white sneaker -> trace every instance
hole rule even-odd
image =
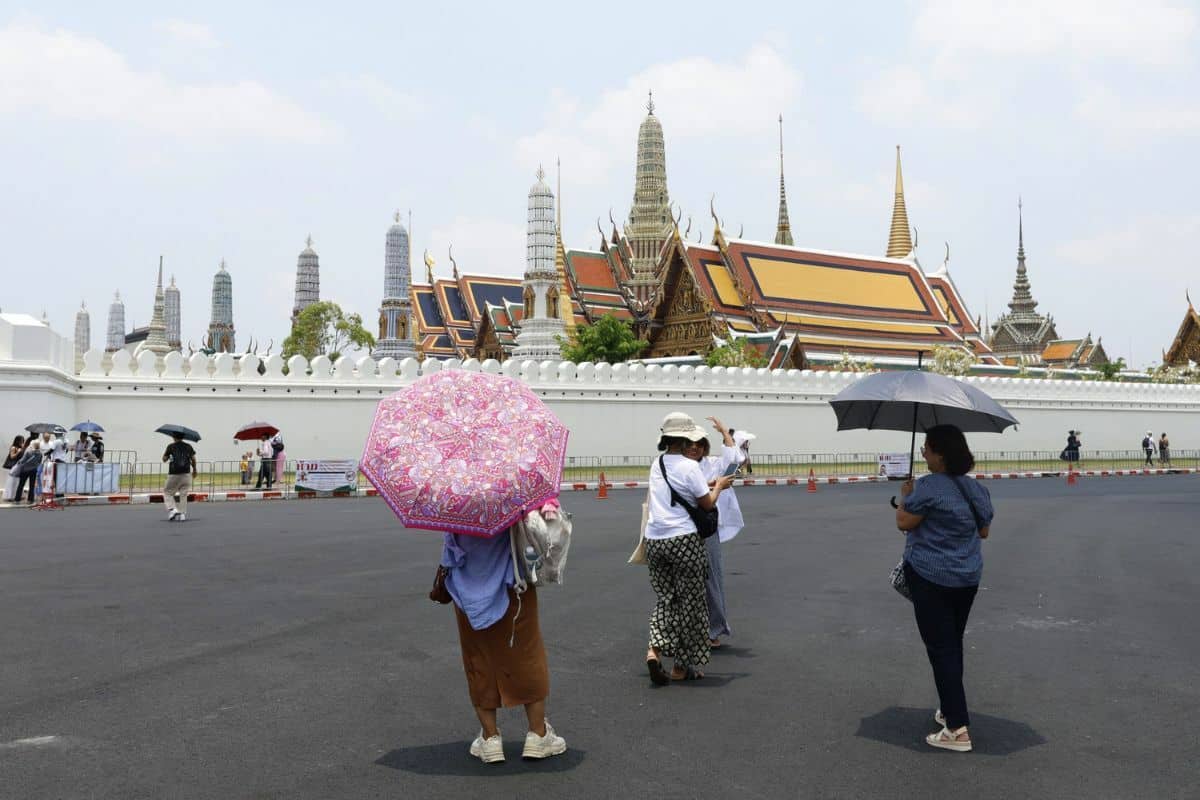
[[[167,521],[173,521],[180,515],[178,511],[173,509],[168,513]]]
[[[550,724],[545,722],[546,734],[540,737],[530,730],[527,734],[521,758],[528,759],[540,759],[564,753],[567,748],[565,739],[557,735]]]
[[[498,763],[505,761],[502,739],[499,733],[485,740],[482,729],[470,747],[470,755],[479,758],[485,763]]]
[[[177,515],[176,520],[182,522],[186,521],[186,515],[181,513]]]

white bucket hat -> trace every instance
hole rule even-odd
[[[687,414],[680,412],[672,412],[664,418],[660,431],[663,436],[684,438],[694,442],[706,438],[707,434],[703,429],[696,425],[695,421]]]
[[[757,438],[755,434],[738,429],[732,434],[736,445],[740,447],[744,444],[754,440]]]

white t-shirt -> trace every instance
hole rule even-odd
[[[671,505],[671,493],[660,471],[658,457],[650,469],[648,514],[645,535],[647,539],[661,540],[673,538],[695,532],[696,528],[685,508]],[[696,498],[708,494],[710,490],[699,463],[680,455],[665,455],[664,461],[671,485],[680,496],[693,505],[697,505]]]
[[[259,448],[259,454],[262,459],[270,460],[274,460],[274,452],[270,440],[264,440]]]

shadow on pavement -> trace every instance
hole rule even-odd
[[[496,764],[484,764],[478,759],[469,755],[470,741],[455,741],[438,744],[424,745],[394,749],[376,760],[376,764],[390,768],[422,775],[465,776],[488,776],[486,775],[562,772],[574,769],[582,763],[585,757],[585,751],[569,748],[566,753],[539,761],[535,760],[527,761],[520,758],[521,741],[505,742],[506,761]]]
[[[861,720],[856,736],[897,746],[917,752],[933,754],[943,752],[924,743],[923,736],[936,730],[932,709],[893,706]],[[1044,744],[1048,741],[1027,724],[989,715],[972,712],[970,730],[975,753],[987,755],[1009,755]]]
[[[713,658],[728,656],[739,658],[755,658],[754,652],[752,648],[727,645],[720,646],[711,650]]]

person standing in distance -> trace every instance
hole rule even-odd
[[[168,464],[168,476],[164,486],[164,502],[168,510],[168,521],[186,521],[186,512],[189,492],[197,472],[194,448],[182,438],[182,434],[173,434],[173,442],[167,446],[161,461]],[[177,492],[179,496],[176,501]]]

